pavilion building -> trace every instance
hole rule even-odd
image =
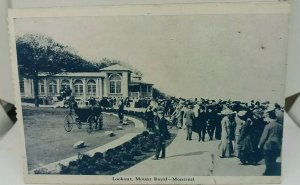
[[[43,75],[39,75],[40,78],[38,86],[39,97],[52,97],[59,96],[61,89],[69,87],[76,99],[86,100],[92,97],[99,99],[105,97],[128,98],[126,97],[139,98],[152,98],[153,90],[152,85],[154,84],[143,82],[141,76],[135,75],[131,70],[120,65],[117,64],[112,66],[101,69],[99,72],[87,72],[67,73],[63,73],[50,76]],[[20,80],[20,90],[22,98],[34,98],[34,90],[33,79],[24,78]]]

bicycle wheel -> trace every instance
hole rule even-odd
[[[64,119],[64,129],[68,132],[70,132],[72,130],[73,126],[74,119],[73,118],[70,114],[67,114]]]

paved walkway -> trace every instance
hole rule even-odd
[[[214,141],[198,142],[198,136],[193,132],[193,140],[188,142],[185,138],[185,130],[179,130],[177,137],[173,141],[166,150],[166,159],[158,160],[153,160],[150,158],[126,170],[119,173],[118,175],[122,175],[149,176],[147,175],[156,176],[217,176],[259,176],[264,172],[265,165],[261,164],[256,166],[248,165],[244,166],[238,164],[240,163],[238,159],[234,157],[232,158],[219,158],[217,154],[217,148],[220,141]]]

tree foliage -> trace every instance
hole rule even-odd
[[[153,98],[166,98],[166,94],[162,92],[158,89],[154,87],[153,88]]]
[[[21,37],[18,37],[16,42],[17,50],[17,54],[19,69],[20,74],[28,78],[32,78],[36,77],[40,73],[45,73],[49,75],[65,72],[77,72],[81,71],[94,72],[99,70],[96,66],[77,55],[69,46],[65,46],[55,41],[51,38],[40,34],[26,34]]]

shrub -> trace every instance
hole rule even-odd
[[[120,157],[116,156],[115,156],[113,157],[112,158],[110,164],[114,166],[119,166],[123,164],[123,163]]]
[[[140,156],[142,154],[141,147],[137,145],[138,146],[136,146],[130,150],[129,155],[134,156]]]
[[[70,161],[69,164],[69,166],[77,166],[77,161]]]
[[[90,155],[84,154],[80,157],[80,162],[84,162],[88,163],[92,161],[92,157],[88,156]]]
[[[101,172],[107,171],[110,170],[110,166],[109,162],[108,162],[104,159],[97,159],[95,162],[95,164],[97,168],[96,170],[100,171]]]
[[[93,157],[93,160],[102,159],[103,159],[103,153],[99,152],[96,152]]]
[[[130,151],[133,147],[133,146],[130,142],[126,142],[123,144],[121,145],[127,150],[125,151]]]
[[[49,174],[49,173],[48,169],[44,168],[42,168],[35,170],[34,173],[37,174]]]
[[[150,134],[149,133],[148,131],[143,131],[141,135],[144,135],[142,136],[146,137]]]

